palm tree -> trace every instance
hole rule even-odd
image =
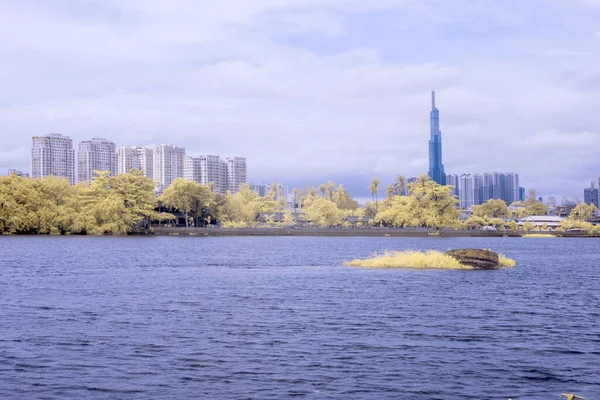
[[[344,190],[342,184],[340,184],[335,192],[332,197],[332,201],[336,204],[338,208],[343,209],[344,197]]]
[[[390,185],[387,185],[385,193],[386,195],[386,199],[391,199],[394,195],[394,189],[393,185],[389,184]]]
[[[395,180],[396,186],[396,194],[401,196],[403,192],[406,185],[406,177],[402,175],[398,175]]]
[[[279,188],[278,184],[276,182],[272,182],[271,186],[270,187],[269,194],[267,194],[273,198],[273,199],[277,199],[279,196],[278,197]]]
[[[325,193],[327,192],[327,186],[324,184],[320,184],[318,188],[321,194],[321,197],[325,197]]]
[[[378,200],[377,198],[380,182],[378,179],[374,177],[371,182],[368,188],[376,205],[376,209],[378,205]]]
[[[326,185],[327,191],[329,198],[330,201],[332,201],[335,188],[335,183],[332,181],[330,179]]]

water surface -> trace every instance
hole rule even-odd
[[[600,239],[436,238],[238,237],[0,237],[0,398],[47,399],[176,399],[193,398],[216,399],[509,399],[560,399],[560,393],[574,392],[587,398],[600,398]],[[493,271],[399,270],[356,269],[340,265],[344,260],[371,255],[375,251],[411,249],[448,249],[474,246],[502,252],[518,261],[516,269]]]

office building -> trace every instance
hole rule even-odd
[[[53,176],[66,178],[72,184],[76,184],[75,163],[75,153],[73,149],[73,142],[69,137],[54,133],[42,136],[34,136],[32,139],[31,164],[31,176],[34,178],[44,178],[48,176]]]
[[[128,147],[120,147],[117,149],[118,165],[118,173],[120,174],[127,173],[133,169],[140,170],[147,177],[154,178],[153,169],[153,150],[151,149],[132,146]]]
[[[171,145],[161,144],[154,149],[153,154],[153,170],[154,180],[157,184],[157,192],[161,194],[164,189],[168,188],[173,181],[178,178],[183,178],[185,159],[185,150],[184,148]]]
[[[101,138],[94,138],[88,141],[83,141],[79,143],[77,155],[77,181],[80,183],[85,182],[89,182],[93,179],[95,175],[94,171],[108,171],[111,177],[118,173],[117,162],[117,157],[116,146],[114,142]]]
[[[432,99],[432,109],[430,113],[430,130],[429,153],[429,167],[428,176],[434,181],[439,184],[444,185],[446,184],[446,177],[442,160],[442,138],[440,128],[439,111],[436,107],[435,102],[435,90],[431,92]]]

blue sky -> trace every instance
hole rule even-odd
[[[544,195],[580,197],[592,178],[600,174],[598,104],[600,89],[600,0],[251,0],[196,1],[192,0],[0,0],[0,138],[0,173],[12,167],[27,170],[31,136],[53,132],[69,135],[76,141],[105,136],[120,145],[152,145],[168,142],[186,147],[188,154],[246,155],[251,182],[275,180],[304,187],[331,179],[345,185],[357,196],[369,196],[365,186],[374,175],[387,184],[395,174],[414,176],[427,171],[429,91],[436,88],[444,143],[444,161],[447,173],[510,171],[519,172],[523,186],[537,188]]]

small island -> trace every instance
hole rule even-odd
[[[444,253],[439,251],[429,250],[424,252],[418,251],[396,251],[386,252],[380,256],[376,254],[372,257],[365,259],[357,259],[345,262],[344,265],[349,266],[367,268],[402,268],[425,269],[460,269],[465,270],[488,269],[512,268],[516,265],[515,261],[501,254],[498,254],[488,250],[470,249],[460,249],[451,251]]]

